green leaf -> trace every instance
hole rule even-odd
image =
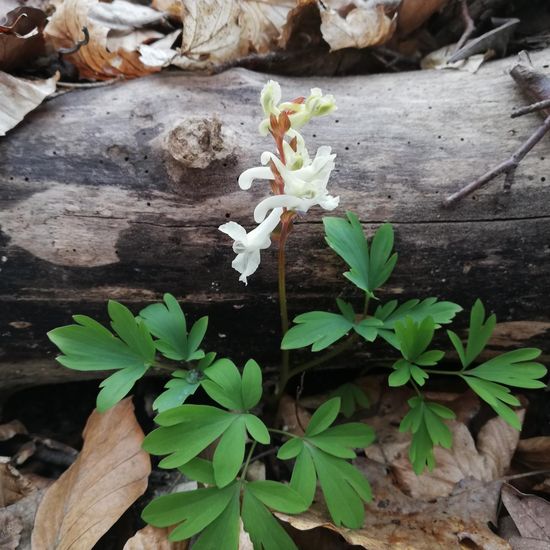
[[[157,527],[165,527],[180,523],[171,533],[170,540],[184,540],[195,535],[215,520],[225,509],[239,489],[238,483],[222,489],[215,487],[161,496],[146,506],[142,513],[142,518],[148,523]]]
[[[136,381],[140,379],[145,373],[148,367],[144,365],[137,366],[123,369],[116,372],[101,382],[100,387],[102,388],[97,397],[97,408],[99,412],[104,412],[113,406],[125,397],[130,392]]]
[[[231,498],[224,511],[211,523],[204,529],[199,537],[193,544],[193,550],[215,550],[223,548],[225,550],[238,550],[239,545],[240,525],[240,502],[238,489],[236,490]],[[169,539],[174,540],[170,535]]]
[[[410,317],[414,322],[420,322],[427,317],[431,317],[435,324],[436,329],[444,324],[448,324],[462,308],[456,304],[444,301],[438,302],[436,298],[432,297],[423,300],[413,299],[402,304],[398,307],[398,300],[393,300],[383,305],[379,306],[375,312],[375,317],[383,321],[383,327],[378,330],[379,335],[385,339],[391,345],[399,349],[398,341],[393,332],[396,322],[403,321],[406,317]]]
[[[111,318],[111,325],[113,329],[128,346],[133,351],[139,356],[143,358],[145,362],[153,363],[155,355],[155,348],[150,334],[146,327],[139,318],[135,318],[128,308],[115,301],[111,300],[108,303],[108,311]]]
[[[417,324],[411,317],[407,317],[402,321],[395,322],[394,330],[399,342],[401,352],[404,358],[410,362],[415,363],[417,359],[422,356],[427,348],[430,344],[433,338],[435,327],[435,323],[431,317],[427,317]]]
[[[284,513],[295,514],[303,512],[308,508],[308,504],[301,495],[301,494],[289,486],[275,481],[266,480],[264,481],[255,481],[247,483],[247,490],[251,492],[256,498],[271,509]]]
[[[374,291],[385,283],[391,274],[397,260],[397,254],[391,254],[393,246],[393,227],[389,224],[384,224],[375,233],[370,250],[361,225],[356,215],[347,211],[347,220],[341,218],[329,217],[323,218],[327,243],[347,263],[351,270],[343,274],[359,288],[372,295]]]
[[[246,435],[246,424],[245,417],[241,415],[236,417],[230,426],[224,432],[216,448],[213,458],[214,476],[218,487],[224,487],[233,481],[236,477],[242,465],[245,453]]]
[[[470,319],[470,325],[466,350],[466,363],[462,366],[467,367],[478,356],[485,347],[491,336],[496,324],[496,317],[493,313],[485,322],[485,310],[482,302],[478,299],[475,303],[472,309]]]
[[[345,383],[334,390],[330,395],[332,397],[340,397],[341,401],[341,405],[340,412],[347,418],[351,417],[357,409],[361,409],[368,408],[369,404],[367,395],[361,387],[352,383]]]
[[[445,448],[450,448],[452,444],[452,434],[448,427],[441,419],[451,419],[455,418],[454,412],[441,404],[428,402],[420,397],[413,397],[408,402],[410,410],[401,422],[400,432],[409,432],[413,435],[409,451],[409,458],[416,474],[420,475],[425,468],[432,470],[435,465],[433,450],[434,445],[439,445]]]
[[[330,399],[321,405],[312,416],[307,426],[305,433],[305,437],[312,437],[326,430],[335,420],[340,410],[340,398],[337,397]]]
[[[363,501],[369,501],[372,497],[369,483],[352,465],[341,459],[331,456],[321,450],[310,447],[308,449],[312,456],[324,497],[333,521],[338,526],[343,525],[349,528],[359,528],[363,525],[365,512]]]
[[[300,453],[303,448],[303,440],[297,437],[293,437],[282,445],[277,453],[277,457],[282,460],[287,460],[296,457]]]
[[[296,439],[290,441],[299,441],[302,445],[294,465],[292,476],[290,482],[290,486],[303,497],[309,507],[312,503],[315,495],[317,484],[317,476],[314,463],[310,451],[304,447],[302,440]],[[283,457],[278,455],[279,459]]]
[[[198,349],[204,337],[208,323],[208,318],[204,317],[195,322],[188,336],[185,316],[177,300],[173,295],[166,293],[163,298],[165,302],[149,305],[140,312],[140,317],[153,335],[159,339],[154,342],[155,347],[166,357],[173,360],[190,361],[204,358],[204,352]]]
[[[434,366],[444,357],[445,353],[439,350],[431,350],[423,353],[415,360],[415,364],[419,366]]]
[[[236,419],[238,416],[213,407],[202,405],[182,405],[158,415],[155,420],[161,427],[154,430],[146,436],[142,446],[147,452],[157,455],[171,454],[160,462],[160,466],[164,468],[178,467],[188,462],[224,433]]]
[[[178,468],[186,477],[204,484],[215,485],[214,471],[212,462],[198,457],[196,457]]]
[[[354,331],[361,336],[366,340],[370,342],[374,341],[378,335],[380,330],[383,326],[383,322],[380,320],[373,317],[368,317],[363,319],[354,325]]]
[[[165,386],[166,390],[157,397],[153,403],[153,409],[162,412],[178,406],[184,403],[189,396],[193,395],[201,383],[189,383],[186,379],[174,378],[169,380]]]
[[[262,393],[262,373],[260,367],[255,361],[251,359],[245,365],[242,375],[242,385],[241,389],[242,395],[242,402],[244,406],[244,409],[248,410],[256,406],[260,400]]]
[[[388,383],[390,387],[397,387],[402,386],[408,383],[411,377],[411,363],[403,359],[402,359],[395,362],[393,366],[394,370],[388,377]]]
[[[316,351],[323,350],[341,338],[353,328],[353,323],[351,322],[342,315],[328,312],[314,311],[297,316],[293,321],[297,324],[290,328],[284,336],[281,345],[281,349],[295,349],[305,347],[312,345],[311,350]]]
[[[266,445],[270,443],[270,436],[268,430],[263,421],[254,415],[250,414],[243,415],[246,423],[246,427],[251,437],[257,441],[258,443]]]
[[[371,246],[369,272],[370,290],[373,291],[377,288],[381,287],[389,278],[394,268],[397,261],[397,253],[392,254],[394,239],[394,234],[392,224],[386,223],[381,226],[376,232],[373,238]]]
[[[521,423],[517,416],[512,409],[505,404],[506,403],[516,406],[520,406],[520,402],[513,396],[509,394],[510,390],[504,386],[496,383],[468,376],[463,376],[463,378],[474,392],[482,399],[488,403],[494,411],[513,427],[521,431]]]
[[[142,318],[152,334],[159,339],[154,343],[158,350],[169,359],[178,360],[185,360],[188,354],[187,341],[187,328],[185,316],[179,304],[173,295],[166,293],[163,298],[164,304],[160,303],[152,304],[143,309],[140,313],[140,317]]]
[[[345,319],[352,323],[355,323],[355,313],[353,308],[351,304],[340,299],[341,298],[336,298],[337,305],[341,313]]]
[[[109,308],[113,328],[120,338],[115,336],[107,329],[89,317],[77,314],[73,318],[77,324],[58,328],[47,333],[50,339],[63,353],[57,359],[59,363],[68,368],[85,371],[102,370],[115,370],[119,371],[102,382],[97,404],[98,410],[104,411],[111,407],[127,395],[137,380],[142,377],[154,361],[155,350],[151,336],[146,327],[123,305],[110,301]]]
[[[245,490],[242,503],[241,513],[244,529],[249,535],[255,549],[272,550],[298,550],[290,537],[260,500],[249,490]]]
[[[539,388],[544,388],[546,385],[539,379],[545,376],[547,371],[545,367],[540,363],[532,362],[532,359],[536,359],[541,354],[541,350],[534,348],[525,348],[504,353],[489,360],[476,367],[465,372],[465,374],[486,380],[517,387],[530,389]]]
[[[239,371],[233,362],[228,359],[222,359],[217,361],[203,372],[209,380],[203,380],[202,386],[208,395],[215,401],[227,408],[242,411],[246,410],[243,400],[242,381]]]
[[[355,453],[350,449],[359,448],[364,448],[371,444],[375,438],[374,430],[365,424],[361,423],[348,423],[332,427],[327,429],[321,433],[312,437],[308,437],[306,440],[327,453],[340,458],[355,458]]]

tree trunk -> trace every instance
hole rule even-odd
[[[237,176],[246,168],[259,165],[261,151],[274,149],[270,140],[256,133],[261,114],[259,93],[268,76],[238,69],[211,77],[170,72],[110,86],[66,93],[44,104],[0,143],[1,303],[2,358],[0,384],[4,387],[81,376],[54,366],[54,349],[45,336],[48,330],[71,322],[71,314],[84,313],[106,321],[106,299],[114,298],[137,310],[169,291],[181,299],[189,316],[210,315],[208,349],[220,350],[238,360],[252,356],[271,366],[276,365],[279,333],[275,246],[263,252],[261,266],[244,287],[231,267],[233,243],[216,228],[230,219],[251,227],[253,207],[268,191],[267,184],[258,184],[248,193],[237,188]],[[512,107],[526,103],[507,71],[511,59],[485,64],[476,75],[455,71],[426,71],[329,79],[279,78],[285,97],[297,97],[316,85],[337,98],[338,112],[313,122],[303,132],[310,149],[330,144],[338,155],[329,187],[331,194],[340,195],[340,213],[355,210],[370,232],[384,220],[394,223],[399,262],[380,299],[436,296],[458,302],[468,309],[479,296],[503,323],[492,346],[540,345],[550,353],[550,342],[544,336],[550,325],[550,235],[550,141],[546,139],[520,164],[511,193],[503,193],[503,181],[497,180],[449,210],[442,207],[442,199],[511,154],[540,122],[535,114],[512,120],[509,116]],[[318,208],[299,220],[288,242],[288,289],[291,314],[334,306],[335,295],[357,296],[341,276],[345,266],[325,245],[320,221],[323,214]],[[547,51],[532,55],[535,66],[549,59]],[[365,349],[358,362],[371,355]]]

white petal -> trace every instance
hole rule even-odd
[[[319,199],[319,204],[323,209],[328,210],[333,210],[338,207],[340,198],[339,196],[335,197],[327,194],[328,195],[321,196]]]
[[[257,223],[262,222],[265,218],[268,211],[274,209],[270,216],[277,210],[282,210],[283,207],[287,208],[291,210],[296,209],[303,203],[304,199],[291,195],[281,195],[271,196],[261,201],[256,207],[254,211],[254,218]]]
[[[235,241],[243,241],[247,238],[247,233],[245,229],[240,225],[235,222],[231,221],[222,225],[218,228],[221,232],[225,233]]]
[[[265,212],[261,220],[255,220],[261,224],[248,234],[249,243],[253,246],[253,244],[263,249],[268,247],[270,243],[270,236],[272,231],[278,226],[283,209],[281,208],[274,208],[267,218],[265,218]],[[266,201],[276,197],[270,197],[259,204],[261,204]],[[267,246],[263,246],[267,240]]]
[[[273,173],[271,171],[269,167],[265,166],[255,167],[244,171],[239,177],[238,183],[241,189],[246,190],[250,189],[252,185],[253,180],[258,179],[274,179]]]

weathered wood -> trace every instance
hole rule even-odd
[[[268,76],[241,70],[233,70],[213,77],[166,73],[104,88],[69,93],[49,101],[0,142],[1,305],[2,359],[0,385],[11,385],[15,367],[21,371],[16,384],[22,383],[27,360],[49,365],[54,351],[44,336],[48,329],[70,322],[71,313],[85,313],[105,320],[105,301],[112,297],[138,308],[169,291],[184,300],[191,317],[210,313],[209,349],[220,348],[238,359],[252,355],[271,365],[277,360],[277,318],[275,250],[264,251],[261,267],[245,288],[229,265],[233,257],[230,241],[216,229],[229,218],[250,227],[254,204],[267,193],[267,186],[257,185],[250,193],[239,190],[235,180],[244,169],[258,165],[261,152],[272,147],[270,142],[255,133],[261,113],[257,95]],[[478,295],[506,323],[496,346],[528,341],[550,350],[545,333],[550,326],[550,185],[550,142],[546,140],[520,164],[511,194],[502,194],[502,182],[496,181],[452,209],[441,208],[442,199],[506,155],[539,123],[536,115],[510,120],[510,109],[524,103],[512,79],[506,73],[510,59],[484,65],[477,75],[448,71],[317,79],[279,78],[285,93],[291,98],[316,85],[336,96],[339,107],[334,116],[314,121],[304,132],[311,150],[322,144],[332,145],[338,156],[330,187],[341,199],[341,210],[355,210],[370,230],[385,219],[395,224],[400,261],[382,299],[435,296],[455,300],[468,308]],[[323,243],[320,211],[313,211],[298,223],[288,245],[289,289],[293,314],[315,307],[331,307],[334,296],[340,293],[342,265]],[[550,59],[549,51],[532,55],[539,66]],[[346,283],[344,295],[354,295],[351,286]]]

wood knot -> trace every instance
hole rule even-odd
[[[213,161],[224,160],[232,154],[235,147],[235,140],[232,132],[224,128],[220,120],[216,117],[208,118],[196,117],[182,120],[168,133],[166,147],[172,158],[187,167],[203,169],[209,166]]]

